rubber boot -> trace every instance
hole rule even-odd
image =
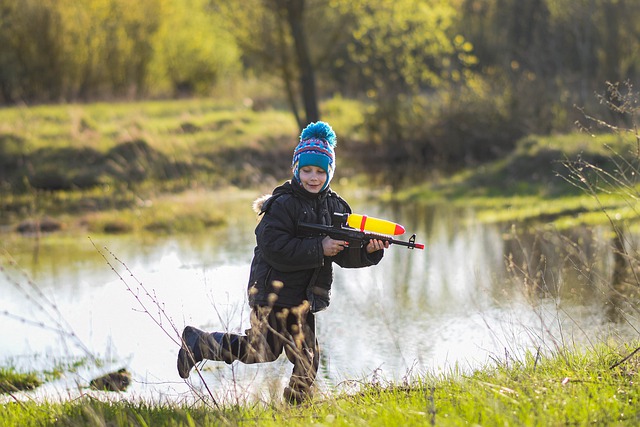
[[[313,393],[310,388],[304,388],[301,390],[289,386],[284,389],[283,395],[284,401],[292,405],[299,405],[306,402],[310,401],[313,397]]]
[[[312,400],[313,396],[313,378],[307,377],[301,377],[294,374],[291,378],[288,386],[284,388],[283,396],[286,402],[293,405],[297,405]]]
[[[177,369],[181,378],[188,378],[191,369],[199,362],[205,359],[220,361],[224,360],[222,356],[223,352],[222,345],[224,334],[219,332],[209,333],[190,326],[186,326],[182,334],[182,347],[179,351],[177,361]]]

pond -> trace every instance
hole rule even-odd
[[[468,371],[495,363],[519,361],[527,351],[545,354],[563,346],[590,345],[614,335],[619,340],[635,336],[636,318],[627,314],[622,322],[611,320],[609,285],[614,263],[610,228],[577,228],[561,234],[546,226],[533,233],[510,225],[479,224],[472,211],[455,210],[445,205],[431,207],[378,205],[360,200],[352,203],[354,211],[399,222],[427,248],[423,251],[391,246],[379,266],[354,270],[336,268],[331,307],[317,315],[317,332],[322,354],[318,385],[322,392],[350,391],[363,382],[410,381],[423,375]],[[247,199],[229,206],[229,226],[195,235],[157,237],[123,236],[52,235],[39,238],[4,235],[0,277],[1,300],[0,361],[26,370],[48,370],[80,360],[89,361],[35,391],[22,394],[24,398],[69,399],[83,393],[99,393],[86,389],[92,377],[124,367],[132,373],[133,383],[119,398],[180,402],[211,393],[218,402],[279,398],[292,366],[284,356],[272,364],[247,365],[206,362],[201,379],[193,374],[187,382],[178,378],[176,367],[179,335],[186,324],[208,330],[241,332],[249,326],[245,291],[254,243],[255,216]]]

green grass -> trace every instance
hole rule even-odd
[[[83,215],[82,220],[88,231],[96,233],[124,233],[148,231],[158,234],[193,233],[202,231],[212,227],[219,227],[226,224],[226,212],[220,205],[222,198],[227,197],[222,194],[191,192],[183,192],[183,193],[158,196],[152,200],[141,200],[130,208],[98,211]]]
[[[633,136],[603,135],[595,136],[578,133],[575,134],[540,137],[532,136],[521,140],[511,154],[494,162],[468,169],[437,181],[417,184],[393,193],[386,193],[385,198],[406,202],[430,204],[445,203],[462,208],[474,208],[478,220],[489,223],[520,222],[524,225],[535,222],[550,223],[559,228],[566,228],[581,224],[594,225],[608,222],[610,218],[635,222],[638,217],[637,201],[640,196],[640,172],[638,146]],[[593,192],[586,190],[585,183],[576,178],[576,172],[581,173],[593,187]],[[572,163],[579,160],[580,164]]]
[[[24,218],[38,219],[43,217],[80,216],[89,213],[88,223],[91,228],[125,232],[146,229],[169,232],[197,230],[220,223],[216,215],[209,215],[203,211],[187,215],[182,223],[175,226],[152,209],[144,209],[156,218],[141,223],[134,218],[142,201],[161,201],[195,189],[219,191],[230,188],[271,188],[279,181],[289,178],[291,153],[297,141],[299,131],[291,113],[285,110],[268,109],[255,111],[245,106],[212,99],[190,99],[184,100],[119,103],[48,105],[0,109],[0,209],[3,213],[0,225],[13,227]],[[337,99],[326,102],[326,120],[335,120],[334,127],[340,135],[356,135],[354,128],[360,126],[363,120],[362,109],[353,101]]]
[[[194,141],[194,135],[209,134],[220,146],[246,142],[244,135],[252,140],[266,128],[269,135],[296,132],[291,114],[286,112],[270,111],[255,112],[241,106],[235,106],[213,99],[189,99],[185,100],[109,103],[49,105],[5,108],[0,110],[0,132],[4,135],[14,135],[24,140],[24,150],[30,151],[51,146],[58,148],[85,145],[101,150],[107,150],[123,140],[147,135],[152,138],[156,150],[175,150],[179,153],[188,153],[190,143]],[[235,134],[235,138],[223,138]]]
[[[56,224],[58,230],[74,233],[81,231],[102,234],[117,234],[149,231],[158,234],[195,233],[206,229],[225,225],[227,213],[221,205],[229,198],[230,189],[215,192],[193,191],[186,190],[178,193],[150,193],[146,195],[130,191],[114,192],[110,198],[108,194],[99,194],[95,190],[90,192],[71,192],[41,193],[33,198],[9,197],[7,203],[14,202],[13,206],[21,205],[22,207],[6,215],[5,219],[13,230],[18,230],[27,223],[35,221],[47,221],[51,224]]]
[[[18,372],[13,368],[0,368],[0,394],[5,393],[11,393],[23,390],[30,390],[38,387],[43,383],[36,373],[28,372]]]
[[[81,400],[59,403],[13,402],[0,406],[0,420],[4,426],[35,426],[52,424],[68,426],[91,425],[127,426],[132,425],[176,426],[243,425],[278,426],[333,425],[339,426],[444,425],[562,426],[567,425],[636,425],[640,420],[640,390],[636,387],[639,364],[637,355],[623,361],[639,345],[635,342],[623,347],[601,343],[586,351],[561,349],[552,355],[528,354],[521,360],[506,360],[469,374],[456,371],[438,376],[427,375],[411,384],[366,385],[356,394],[321,397],[300,407],[290,407],[279,402],[221,406],[205,405],[155,404],[147,402],[130,402],[114,399],[103,401],[88,396]]]
[[[0,367],[0,395],[5,394],[9,394],[36,389],[46,382],[53,381],[62,378],[65,374],[76,372],[81,368],[90,365],[99,367],[105,364],[103,360],[91,358],[80,358],[66,359],[52,358],[48,355],[43,354],[30,356],[28,362],[42,364],[42,358],[48,367],[39,372],[27,371],[15,367],[15,361],[9,360],[5,361],[5,367]],[[24,360],[21,364],[25,364]]]
[[[1,226],[14,226],[24,218],[36,219],[48,216],[69,223],[71,217],[81,218],[91,231],[117,232],[154,231],[165,233],[198,231],[220,223],[218,215],[192,204],[193,212],[175,212],[174,218],[143,204],[149,201],[164,207],[170,198],[193,189],[209,189],[270,187],[289,176],[289,159],[298,134],[291,112],[273,109],[255,111],[242,105],[211,99],[59,105],[0,109],[0,207],[3,213]],[[499,160],[461,171],[438,181],[426,182],[412,181],[385,197],[418,204],[444,203],[477,209],[479,219],[486,222],[533,221],[553,222],[557,227],[570,227],[576,224],[595,224],[607,221],[603,208],[611,215],[623,219],[634,219],[637,215],[634,202],[615,192],[627,191],[632,198],[639,194],[635,182],[628,188],[617,188],[611,183],[600,192],[600,201],[588,196],[580,186],[567,182],[569,172],[564,161],[579,159],[614,173],[635,168],[639,157],[637,143],[632,136],[574,134],[541,137],[533,135],[520,140],[515,150]],[[352,100],[332,99],[322,105],[326,117],[340,136],[340,141],[363,141],[364,106]],[[358,156],[343,145],[340,180],[368,188],[376,178],[372,175],[362,180],[349,165]]]
[[[189,99],[183,100],[112,103],[49,105],[0,109],[0,154],[10,171],[0,175],[0,180],[10,184],[13,193],[23,189],[23,177],[31,180],[33,185],[56,177],[63,188],[89,188],[98,185],[111,185],[120,180],[131,183],[136,177],[131,168],[135,165],[149,167],[144,160],[153,160],[153,165],[165,166],[156,171],[147,171],[146,179],[169,180],[176,177],[188,177],[206,182],[222,182],[247,178],[237,171],[252,165],[258,169],[270,167],[275,158],[268,153],[273,152],[283,161],[279,164],[286,176],[292,150],[296,143],[299,131],[290,111],[271,109],[256,111],[243,106],[213,99]],[[351,134],[353,128],[362,122],[362,115],[352,101],[336,99],[326,103],[327,120],[335,120],[334,128],[342,135]],[[144,143],[145,153],[118,152],[117,148],[132,142]],[[86,171],[86,163],[92,163],[92,168]]]
[[[175,101],[154,101],[127,103],[17,107],[0,109],[0,170],[0,193],[25,194],[31,189],[58,190],[87,190],[99,187],[129,188],[142,183],[164,190],[177,186],[188,187],[197,182],[203,185],[221,185],[245,183],[260,169],[265,169],[265,175],[274,174],[278,166],[285,172],[298,131],[292,116],[288,111],[269,110],[257,112],[241,106],[231,106],[220,101],[191,99]],[[273,165],[275,156],[281,157],[282,165]]]

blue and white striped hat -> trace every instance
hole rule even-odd
[[[335,168],[335,153],[334,148],[337,144],[336,135],[332,128],[325,122],[319,121],[310,123],[302,132],[300,136],[300,141],[294,151],[292,163],[292,167],[295,179],[300,183],[299,170],[305,166],[316,166],[321,168],[327,172],[327,179],[321,191],[327,188],[334,174]]]

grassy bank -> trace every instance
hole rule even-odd
[[[0,394],[5,393],[9,393],[24,390],[30,390],[38,387],[43,383],[36,373],[30,372],[19,372],[11,367],[9,368],[0,368]]]
[[[471,207],[475,209],[479,220],[485,222],[517,222],[523,225],[530,223],[551,223],[560,229],[582,224],[600,224],[609,220],[636,222],[639,217],[635,201],[640,193],[640,185],[637,181],[640,170],[637,143],[633,135],[617,135],[611,134],[595,136],[579,133],[566,135],[546,136],[532,136],[519,141],[515,150],[503,159],[463,171],[434,182],[427,182],[395,192],[387,197],[404,202],[419,203],[447,203],[462,208]]]
[[[275,402],[220,407],[201,405],[192,406],[126,402],[115,399],[101,400],[89,395],[78,401],[58,403],[13,402],[0,406],[0,420],[4,426],[39,426],[43,425],[76,426],[82,425],[145,426],[271,425],[275,426],[330,425],[348,426],[355,425],[504,425],[512,426],[531,425],[549,426],[570,425],[636,425],[640,420],[640,392],[636,385],[639,365],[638,358],[633,352],[638,343],[625,347],[600,344],[585,352],[561,349],[550,356],[530,353],[524,360],[503,360],[472,374],[452,373],[436,377],[427,376],[417,383],[401,385],[367,385],[357,394],[322,397],[300,407],[292,407]]]
[[[278,182],[289,177],[290,158],[299,133],[291,112],[278,110],[257,110],[241,105],[228,105],[221,101],[190,99],[173,101],[150,101],[133,103],[52,105],[0,108],[0,227],[13,231],[21,226],[27,233],[44,222],[49,226],[42,231],[54,231],[83,224],[91,231],[126,232],[142,230],[188,232],[219,224],[220,214],[204,200],[198,201],[194,195],[200,192],[271,188]],[[323,106],[336,130],[346,140],[354,137],[354,129],[362,120],[361,114],[351,101],[335,101]],[[343,175],[349,172],[347,154],[342,154]],[[176,220],[170,225],[167,216]],[[190,201],[182,206],[186,197]]]
[[[278,181],[288,178],[291,151],[297,137],[296,126],[289,112],[274,110],[259,111],[214,100],[191,100],[176,101],[25,107],[0,109],[0,226],[10,230],[28,230],[47,222],[54,230],[80,225],[94,232],[170,231],[193,231],[220,224],[220,215],[206,203],[195,202],[196,191],[253,188],[269,189]],[[446,203],[477,208],[481,221],[553,221],[561,227],[603,221],[602,208],[623,219],[634,218],[635,211],[626,198],[610,188],[599,188],[601,199],[597,201],[571,179],[572,171],[566,166],[575,160],[612,172],[636,168],[637,148],[633,139],[610,135],[594,137],[585,133],[546,137],[531,136],[520,141],[514,151],[498,161],[471,167],[452,176],[432,179],[437,173],[412,178],[390,191],[385,197],[417,203]],[[327,118],[339,134],[340,170],[338,187],[351,186],[366,188],[385,186],[384,175],[360,177],[367,167],[357,162],[362,141],[363,107],[352,101],[334,100],[323,106]],[[190,193],[190,202],[180,209],[185,192]],[[636,191],[633,182],[625,190]]]
[[[163,195],[179,193],[196,188],[217,189],[239,186],[247,187],[277,177],[290,154],[291,141],[296,133],[293,119],[286,112],[270,111],[256,112],[248,108],[230,107],[211,100],[184,100],[186,101],[44,106],[28,108],[15,107],[0,110],[0,210],[3,214],[0,225],[13,225],[27,218],[37,219],[110,211],[129,213],[147,205],[149,200],[163,199]],[[130,219],[124,228],[136,228]],[[203,222],[216,222],[216,218],[205,218]],[[96,218],[96,222],[109,221]]]
[[[287,177],[292,153],[299,131],[292,114],[287,110],[265,109],[258,111],[247,106],[211,99],[186,99],[182,100],[100,104],[67,104],[30,107],[15,107],[0,109],[0,191],[5,194],[25,194],[40,190],[50,191],[83,190],[99,188],[119,191],[123,188],[175,190],[197,186],[221,187],[231,185],[244,187],[259,184],[265,179]],[[361,107],[354,107],[354,101],[336,100],[323,106],[331,123],[342,138],[346,140],[355,138],[354,128],[362,123]]]

